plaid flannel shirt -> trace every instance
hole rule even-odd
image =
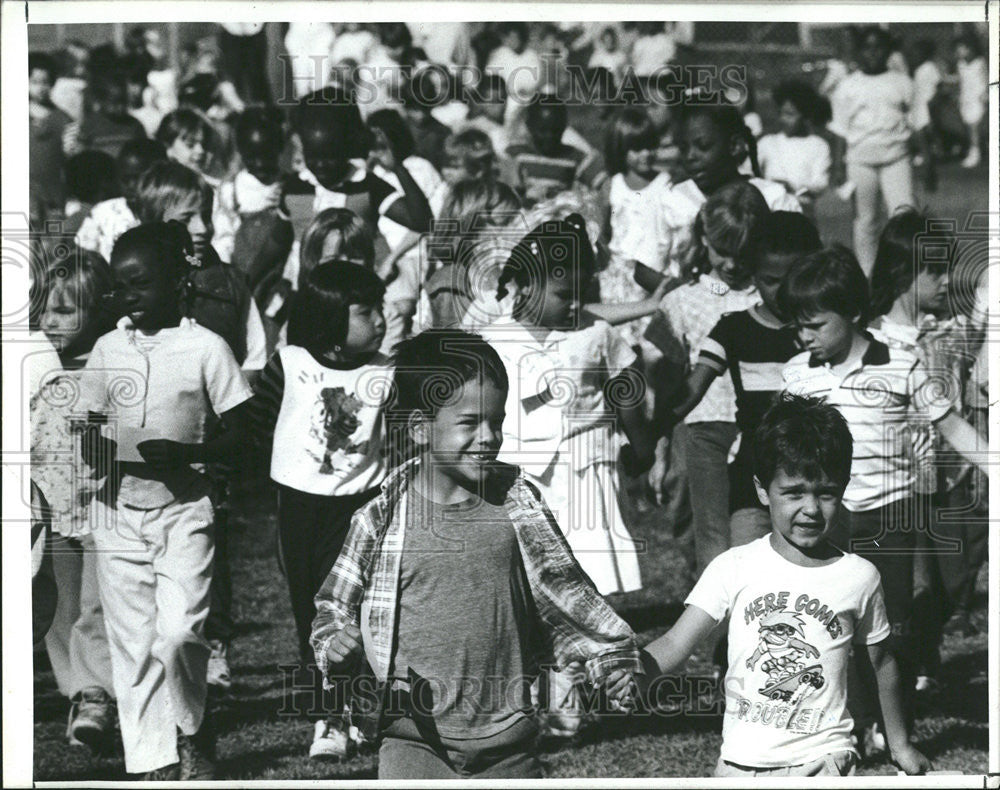
[[[575,559],[565,539],[537,491],[524,478],[518,468],[500,463],[497,468],[512,481],[505,490],[504,506],[514,528],[534,604],[538,627],[535,635],[546,652],[560,668],[575,662],[583,663],[592,684],[618,669],[641,673],[637,641],[631,629],[606,602]],[[351,622],[360,628],[366,657],[378,681],[387,681],[396,646],[400,566],[406,520],[406,490],[418,462],[413,460],[394,470],[382,484],[382,493],[354,515],[342,552],[315,599],[317,613],[310,638],[322,676],[329,676],[327,649],[333,638]]]

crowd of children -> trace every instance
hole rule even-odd
[[[800,78],[777,82],[778,129],[762,136],[741,104],[690,87],[671,103],[658,71],[678,57],[677,29],[660,23],[540,29],[505,21],[476,31],[446,23],[436,36],[401,24],[291,25],[286,40],[297,90],[291,109],[269,104],[267,83],[231,65],[258,61],[261,28],[232,26],[186,53],[183,74],[168,70],[156,31],[133,30],[127,53],[67,46],[65,69],[41,52],[30,55],[32,221],[63,219],[73,238],[36,277],[34,326],[55,348],[32,391],[32,480],[53,534],[58,603],[45,642],[59,688],[72,701],[67,738],[102,750],[120,725],[126,770],[156,780],[212,778],[215,758],[211,687],[228,690],[233,637],[229,483],[267,470],[277,499],[277,560],[288,586],[301,672],[320,703],[309,757],[344,759],[363,742],[378,743],[380,779],[539,778],[535,735],[573,736],[594,717],[592,686],[609,712],[656,708],[657,677],[678,671],[700,642],[712,656],[726,698],[719,776],[844,775],[882,743],[906,774],[930,767],[910,742],[916,695],[933,685],[943,632],[970,629],[971,592],[984,557],[985,266],[958,268],[956,235],[912,208],[914,150],[927,162],[936,146],[927,108],[942,77],[919,63],[914,80],[888,66],[892,40],[878,26],[857,31],[856,61],[829,96]],[[689,519],[697,581],[675,626],[643,651],[611,603],[644,585],[633,515],[666,502],[666,527],[680,534]],[[603,152],[574,130],[560,67],[584,52],[590,69],[617,85],[634,73],[644,93],[627,107],[607,107]],[[963,37],[957,47],[969,167],[978,163],[986,68],[974,41]],[[854,249],[823,242],[815,202],[846,177],[854,193]],[[452,96],[454,68],[475,63],[485,69],[467,103]],[[349,68],[370,65],[379,75],[363,101]],[[356,687],[368,677],[378,700],[359,717]],[[945,505],[974,513],[962,523],[935,518]],[[957,470],[934,461],[946,449],[964,460]]]

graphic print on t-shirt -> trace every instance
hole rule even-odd
[[[343,387],[326,387],[321,389],[313,410],[310,429],[310,436],[318,441],[322,451],[308,450],[311,457],[320,462],[319,474],[334,474],[335,468],[332,462],[334,455],[339,452],[350,455],[366,452],[367,442],[352,444],[350,440],[360,425],[357,415],[364,405],[354,394],[348,394]]]
[[[745,684],[746,696],[740,695],[737,700],[736,715],[740,719],[768,726],[786,727],[794,731],[811,732],[823,722],[827,713],[822,705],[817,709],[802,706],[806,701],[818,693],[828,682],[822,661],[822,653],[829,647],[818,637],[828,637],[836,642],[843,634],[843,627],[836,611],[811,595],[782,591],[757,597],[744,608],[744,626],[757,630],[757,646],[745,660],[745,669],[749,671]],[[806,623],[820,626],[822,630],[818,631]]]
[[[815,646],[804,641],[803,618],[799,613],[782,610],[773,611],[760,620],[759,629],[760,640],[756,649],[747,661],[747,669],[754,670],[759,660],[763,658],[759,668],[767,673],[767,682],[758,692],[769,699],[790,702],[794,696],[798,701],[808,695],[810,687],[818,690],[824,684],[823,671],[821,664],[810,663],[810,659],[818,659],[821,653]]]

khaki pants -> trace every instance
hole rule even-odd
[[[720,757],[715,770],[715,777],[749,778],[754,777],[797,777],[820,776],[853,776],[856,769],[857,757],[852,751],[842,751],[829,754],[809,763],[799,765],[776,767],[756,767],[739,765],[725,761]]]
[[[851,163],[846,164],[848,180],[855,185],[855,214],[853,233],[855,253],[866,275],[870,275],[874,264],[880,232],[883,224],[880,218],[880,204],[883,200],[889,216],[903,206],[913,205],[914,200],[912,167],[908,156],[889,164],[874,166]]]
[[[145,772],[178,762],[177,728],[190,736],[198,730],[203,717],[207,691],[207,663],[211,649],[203,634],[208,611],[213,559],[213,509],[208,494],[195,495],[154,510],[137,510],[120,504],[114,511],[95,501],[95,520],[100,526],[94,531],[99,585],[110,647],[111,659],[127,772]]]
[[[111,660],[98,588],[96,564],[97,559],[93,539],[89,534],[77,541],[56,536],[52,545],[53,568],[58,591],[57,607],[53,621],[44,641],[59,691],[71,699],[84,688],[100,687],[113,697]]]

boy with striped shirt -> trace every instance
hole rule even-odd
[[[787,322],[777,302],[777,292],[790,269],[800,257],[820,249],[820,237],[813,223],[800,212],[776,211],[762,219],[746,259],[762,303],[744,310],[724,314],[700,345],[697,362],[687,379],[685,394],[667,417],[673,423],[679,422],[701,401],[714,381],[729,372],[735,393],[736,420],[740,433],[739,447],[729,467],[730,489],[730,546],[744,545],[770,532],[770,519],[756,494],[750,457],[750,438],[777,393],[783,388],[782,371],[784,364],[798,352],[795,328]]]
[[[878,342],[865,328],[869,309],[868,282],[854,254],[837,244],[801,259],[782,285],[778,295],[782,311],[794,321],[803,351],[791,359],[783,370],[785,390],[793,394],[821,397],[838,409],[850,425],[854,440],[851,480],[842,499],[851,550],[871,560],[881,574],[896,656],[904,673],[906,691],[913,689],[911,626],[916,515],[914,489],[917,467],[912,433],[930,424],[956,451],[984,470],[984,461],[975,457],[987,444],[953,408],[950,400],[913,353]]]

